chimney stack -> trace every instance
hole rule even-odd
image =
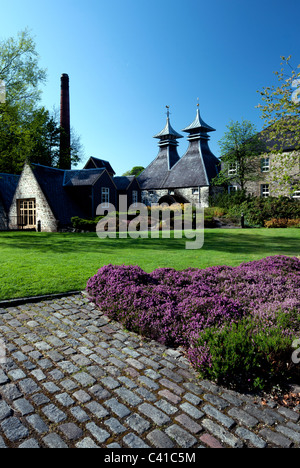
[[[59,169],[71,169],[71,152],[70,145],[71,147],[70,134],[70,111],[69,88],[69,76],[66,74],[61,74],[61,88],[60,123],[61,130],[60,137],[60,150]]]

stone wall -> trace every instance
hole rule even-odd
[[[18,200],[25,199],[36,199],[36,222],[41,221],[41,230],[44,232],[57,232],[57,221],[34,175],[29,165],[26,164],[23,171],[15,194],[12,203],[9,214],[9,225],[10,229],[17,229],[17,218],[18,214],[17,210]]]
[[[190,203],[196,204],[200,203],[200,206],[204,208],[209,206],[210,187],[206,186],[202,187],[198,187],[178,188],[171,190],[166,189],[146,190],[142,191],[142,203],[148,205],[158,203],[161,198],[169,194],[171,195],[183,197],[185,199]]]
[[[246,184],[246,191],[250,194],[258,197],[262,196],[262,186],[266,184],[269,185],[269,190],[270,196],[276,197],[283,196],[291,196],[291,188],[290,184],[284,184],[280,178],[278,182],[274,180],[274,176],[277,175],[281,178],[284,173],[286,172],[297,180],[299,180],[300,166],[300,154],[295,152],[291,153],[285,153],[282,155],[269,154],[263,155],[259,158],[269,158],[270,162],[270,170],[267,172],[260,172],[257,176],[257,180],[248,182]],[[283,163],[283,169],[282,166],[282,158],[286,158],[286,159]]]

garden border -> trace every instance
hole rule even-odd
[[[15,307],[22,305],[26,303],[33,303],[40,302],[46,300],[60,299],[60,298],[72,296],[73,295],[82,294],[85,292],[80,290],[81,291],[71,291],[62,293],[58,293],[42,295],[29,297],[17,298],[5,300],[0,301],[0,308]]]

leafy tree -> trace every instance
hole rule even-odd
[[[125,176],[129,176],[133,175],[137,177],[145,168],[142,166],[134,166],[131,170],[127,171],[122,175]]]
[[[46,71],[40,68],[38,64],[39,57],[36,51],[35,43],[28,30],[19,33],[16,39],[12,38],[0,42],[0,168],[0,172],[9,173],[21,173],[25,161],[56,167],[59,161],[59,143],[61,130],[57,115],[52,115],[43,107],[39,106],[41,94],[40,85],[46,82]],[[71,139],[71,161],[75,165],[79,162],[82,152],[80,138],[73,132]]]
[[[255,127],[251,122],[245,120],[241,122],[231,121],[226,127],[228,130],[219,142],[222,165],[220,173],[213,180],[213,184],[221,186],[238,185],[243,192],[248,181],[258,180],[260,172],[260,160],[258,156],[263,153],[265,148],[264,144],[260,139]]]
[[[291,193],[295,190],[300,190],[300,158],[299,154],[300,146],[300,66],[294,68],[291,64],[291,56],[287,57],[282,56],[281,70],[274,72],[278,80],[278,85],[266,87],[261,91],[258,91],[261,97],[263,103],[257,106],[262,112],[261,116],[264,121],[264,129],[262,133],[267,144],[268,150],[274,154],[274,164],[272,170],[273,180],[277,182],[280,187],[284,186],[291,189]]]
[[[34,108],[40,98],[41,92],[39,88],[40,84],[45,83],[46,79],[46,71],[38,66],[39,57],[37,52],[35,43],[27,29],[18,33],[17,39],[9,38],[0,43],[0,79],[5,82],[7,96],[6,99],[10,105],[14,105],[18,104],[26,112],[30,109]]]

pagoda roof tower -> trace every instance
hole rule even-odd
[[[159,139],[159,151],[157,157],[146,168],[140,175],[138,178],[139,183],[142,189],[161,189],[164,181],[174,165],[180,160],[177,150],[178,143],[177,140],[184,137],[177,132],[171,127],[169,107],[167,105],[167,119],[166,124],[162,131],[155,135],[153,138]]]
[[[218,174],[219,160],[211,151],[208,144],[210,136],[207,134],[216,130],[204,122],[200,114],[199,105],[198,103],[197,108],[196,116],[193,122],[181,131],[188,133],[189,146],[183,157],[176,163],[168,174],[163,183],[162,188],[175,188],[210,186],[210,180]]]

